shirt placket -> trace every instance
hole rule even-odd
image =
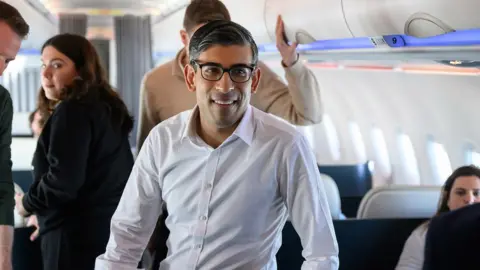
[[[201,193],[199,198],[198,213],[197,222],[193,234],[193,243],[191,255],[189,260],[189,264],[191,267],[191,269],[195,269],[199,259],[204,242],[206,231],[209,214],[209,208],[213,187],[215,177],[219,160],[220,154],[220,149],[215,149],[217,150],[212,151],[207,161],[205,172],[205,176],[202,182]]]

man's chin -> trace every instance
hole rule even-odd
[[[226,129],[231,127],[235,125],[236,121],[221,119],[217,119],[215,122],[216,127],[219,129]]]

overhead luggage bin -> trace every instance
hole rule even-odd
[[[244,12],[254,9],[265,9],[265,23],[269,37],[274,38],[275,25],[277,13],[282,15],[286,25],[286,34],[289,40],[307,44],[314,40],[339,39],[355,37],[368,37],[399,34],[404,34],[417,37],[428,37],[443,34],[457,30],[480,28],[480,17],[477,13],[480,8],[480,1],[472,0],[455,1],[445,0],[302,0],[260,0],[257,5],[237,12]],[[228,0],[223,2],[229,7],[234,0]],[[238,21],[243,24],[247,16]],[[261,2],[265,2],[263,8]]]
[[[287,40],[300,43],[299,50],[312,61],[337,60],[412,60],[418,59],[440,61],[445,60],[449,63],[453,61],[479,60],[480,50],[477,43],[480,26],[480,18],[477,14],[480,9],[480,1],[476,0],[453,1],[448,0],[296,0],[222,0],[231,13],[232,20],[246,27],[253,35],[263,54],[263,58],[271,56],[277,58],[275,42],[275,27],[278,14],[282,15],[285,24]],[[185,7],[176,13],[158,22],[154,27],[155,43],[155,52],[174,52],[180,48],[178,30],[181,29]],[[464,44],[458,43],[462,35]],[[171,25],[179,25],[174,31]],[[428,45],[431,40],[436,43]]]
[[[296,41],[301,44],[309,43],[315,40],[336,39],[350,38],[354,37],[345,21],[342,2],[341,0],[264,0],[264,18],[265,26],[268,32],[267,34],[270,38],[272,42],[275,41],[275,30],[277,15],[281,14],[285,24],[287,38],[291,41]],[[236,0],[223,1],[229,7],[230,3]],[[258,8],[261,8],[260,3],[257,3]],[[240,22],[243,24],[243,20]]]

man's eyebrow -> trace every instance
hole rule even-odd
[[[207,65],[220,65],[219,63],[215,62],[204,61],[200,60],[196,60],[196,62],[200,63],[198,64]]]
[[[219,63],[215,62],[209,62],[198,60],[198,64],[205,65],[209,65],[222,66],[222,67],[224,66]],[[251,66],[250,64],[244,63],[235,63],[231,65],[230,66],[230,67],[243,66]]]

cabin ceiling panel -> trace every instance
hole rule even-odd
[[[127,13],[135,14],[140,13],[158,15],[168,10],[189,1],[183,0],[37,0],[44,4],[52,13],[59,13],[63,12],[68,13],[85,13],[88,15],[111,15],[115,16]]]

